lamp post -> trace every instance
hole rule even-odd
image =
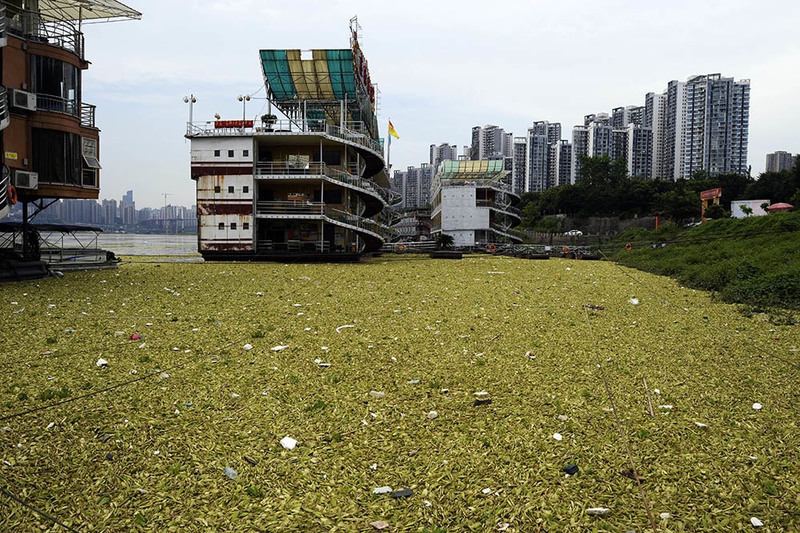
[[[193,94],[190,94],[190,96],[183,96],[183,103],[188,103],[189,107],[189,117],[187,127],[187,134],[191,132],[193,116],[193,104],[197,101]]]
[[[238,101],[242,102],[243,108],[242,128],[244,128],[244,123],[246,115],[245,108],[246,110],[246,103],[252,98],[248,95],[239,95],[237,99],[238,99]]]

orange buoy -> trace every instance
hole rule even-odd
[[[16,189],[13,185],[9,185],[7,189],[7,193],[8,201],[10,205],[14,205],[18,203],[18,195]]]

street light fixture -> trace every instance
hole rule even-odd
[[[183,102],[189,104],[189,117],[187,127],[187,133],[191,132],[193,117],[193,105],[197,100],[192,93],[190,96],[183,96]]]
[[[252,99],[249,95],[239,95],[237,99],[238,99],[238,101],[242,102],[243,108],[242,128],[243,126],[244,128],[244,123],[246,115],[245,111],[246,105],[246,103]]]

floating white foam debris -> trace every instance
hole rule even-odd
[[[290,346],[286,345],[277,345],[279,346],[272,347],[271,350],[272,351],[276,352],[284,350],[288,348]]]
[[[639,299],[635,297],[629,299],[629,303],[630,303],[633,305],[639,305]]]
[[[665,410],[669,410],[673,409],[673,405],[666,404],[664,405],[659,405],[659,409]]]
[[[240,395],[236,393],[232,393],[231,396],[231,398],[235,399],[240,397]]]
[[[139,349],[143,349],[146,345],[146,342],[141,343],[138,347]]]
[[[253,346],[251,344],[247,343],[242,348],[246,351],[252,350]]]
[[[433,410],[428,413],[428,418],[432,420],[437,418],[439,415],[437,411]]]
[[[554,433],[553,436],[554,439],[558,441],[562,441],[563,440],[563,436],[559,433]]]
[[[753,527],[761,527],[764,525],[762,521],[755,517],[751,517],[750,521]]]
[[[102,358],[99,358],[96,363],[96,366],[99,367],[106,367],[109,365],[108,361]]]
[[[421,381],[417,379],[407,380],[407,384],[413,385],[421,383],[419,382]]]
[[[377,487],[372,490],[373,494],[384,494],[391,493],[392,491],[392,487],[388,486],[383,486],[381,487]]]
[[[707,428],[708,426],[706,424],[699,422],[695,422],[695,425],[700,428]]]
[[[180,410],[176,408],[174,412],[175,415],[180,415]]]
[[[673,517],[672,516],[670,513],[665,512],[660,514],[660,518],[663,520],[669,519]]]
[[[56,423],[52,422],[50,423],[46,426],[46,429],[50,429],[54,427]]]
[[[562,414],[563,415],[558,415],[558,420],[563,421],[567,421],[568,419],[568,417],[567,416]]]
[[[378,467],[378,465],[377,463],[373,463],[370,467],[371,470],[376,471]]]
[[[298,442],[298,441],[288,436],[286,436],[280,440],[280,443],[282,447],[289,450],[293,450],[296,446]]]
[[[336,332],[339,333],[340,333],[342,329],[350,328],[354,328],[355,326],[356,325],[349,324],[347,325],[342,325],[336,328]]]
[[[760,410],[762,409],[762,405],[759,403],[757,402],[753,404],[752,407],[755,410]]]
[[[589,508],[585,511],[587,515],[600,516],[605,516],[609,514],[611,509],[607,508],[601,507],[598,507],[594,508]]]
[[[372,390],[369,394],[374,397],[378,398],[382,398],[385,397],[385,393],[383,392]]]
[[[431,507],[432,505],[432,503],[430,501],[426,500],[424,500],[423,503],[426,507]]]
[[[483,398],[489,396],[489,393],[486,391],[478,391],[480,392],[475,392],[474,395],[479,398]]]
[[[654,391],[652,391],[656,394],[659,394],[660,396],[661,391],[660,393],[660,389],[654,389]]]
[[[162,379],[166,379],[170,377],[169,373],[163,372],[160,375],[160,376]]]
[[[492,491],[492,489],[490,488],[485,488],[480,491],[484,494],[490,494]]]

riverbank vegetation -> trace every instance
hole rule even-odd
[[[796,327],[773,324],[670,280],[606,261],[529,260],[487,255],[466,256],[459,261],[405,255],[373,259],[358,265],[305,265],[123,262],[118,270],[69,273],[63,277],[0,286],[1,364],[6,377],[0,392],[1,530],[62,530],[55,521],[79,531],[371,531],[388,524],[388,531],[745,531],[755,518],[772,531],[800,530],[800,477],[796,467],[800,420],[796,391],[800,338]],[[395,494],[375,494],[384,486]]]
[[[800,216],[800,212],[774,214],[763,217],[711,220],[693,228],[680,228],[669,224],[656,231],[637,229],[623,233],[607,247],[614,252],[614,260],[627,266],[674,278],[686,286],[713,292],[721,301],[743,304],[755,312],[781,309],[800,310]],[[631,251],[623,249],[626,244],[631,244]]]

